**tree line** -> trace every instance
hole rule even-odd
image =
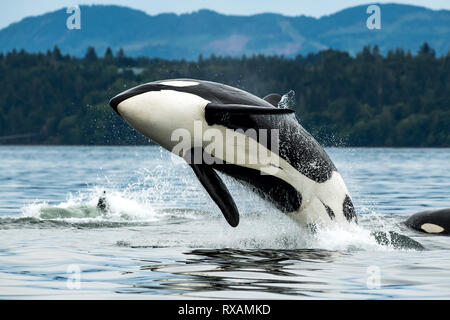
[[[354,57],[343,51],[327,50],[293,58],[257,55],[239,58],[212,56],[205,58],[200,56],[197,61],[175,60],[142,57],[136,58],[127,57],[122,49],[115,53],[108,48],[103,56],[98,56],[93,48],[89,48],[82,59],[62,54],[57,47],[44,53],[35,54],[14,50],[6,54],[0,54],[0,144],[100,144],[105,145],[144,144],[151,143],[130,128],[108,105],[109,98],[124,90],[145,82],[175,78],[191,78],[215,81],[241,88],[261,97],[274,92],[283,94],[292,90],[296,93],[292,105],[301,124],[323,144],[329,146],[416,147],[450,147],[450,52],[446,55],[438,57],[426,42],[414,54],[398,49],[389,51],[386,55],[381,55],[376,47],[365,47]]]

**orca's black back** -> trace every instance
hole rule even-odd
[[[424,224],[433,224],[442,227],[444,230],[439,234],[450,234],[450,209],[442,209],[440,210],[436,210],[432,211],[432,210],[420,212],[415,214],[408,218],[405,222],[406,225],[416,230],[423,231],[420,227]]]

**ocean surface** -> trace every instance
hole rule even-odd
[[[450,149],[409,149],[331,148],[327,151],[341,173],[349,189],[359,216],[359,226],[321,228],[314,234],[299,227],[287,217],[231,179],[224,178],[242,214],[238,228],[231,228],[186,164],[158,147],[59,147],[1,146],[0,151],[0,298],[7,299],[137,299],[243,298],[248,299],[450,299],[450,237],[423,234],[408,229],[402,222],[417,211],[450,207]],[[426,250],[401,249],[378,244],[372,235],[372,231],[394,231],[420,242]],[[96,209],[97,202],[104,192],[109,208],[106,214]]]

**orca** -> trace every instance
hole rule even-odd
[[[357,218],[352,201],[343,179],[326,152],[320,145],[300,124],[292,110],[277,105],[281,99],[280,94],[270,94],[264,98],[260,98],[246,91],[226,85],[209,81],[190,79],[171,79],[146,83],[127,90],[113,97],[109,102],[114,111],[136,130],[168,150],[184,158],[192,168],[195,175],[222,212],[228,223],[235,228],[239,223],[239,211],[229,191],[217,172],[230,176],[249,187],[257,194],[291,217],[299,224],[312,227],[332,223],[357,223]],[[213,130],[226,136],[230,130],[233,134],[233,139],[224,139],[223,144],[227,150],[239,147],[237,140],[241,138],[256,143],[259,149],[267,153],[270,161],[264,163],[248,161],[244,163],[236,161],[236,157],[241,155],[248,159],[259,158],[250,147],[240,148],[240,153],[229,158],[218,152],[208,149],[208,140],[195,138],[196,125],[205,130]],[[180,142],[172,137],[179,128],[195,136],[190,140],[189,148],[173,151]],[[214,160],[209,163],[192,161],[199,154]]]
[[[96,206],[99,211],[103,213],[107,213],[109,209],[109,205],[106,198],[106,191],[103,191],[102,195],[100,196]]]
[[[448,236],[450,235],[450,208],[445,209],[435,210],[430,210],[419,212],[413,215],[406,220],[405,223],[407,226],[415,230],[431,234],[445,235]]]

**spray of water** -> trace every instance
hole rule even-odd
[[[283,95],[278,105],[279,108],[293,108],[295,105],[295,91],[291,90],[290,91]]]
[[[23,207],[23,216],[41,221],[57,221],[64,222],[63,227],[71,224],[88,228],[111,227],[123,228],[139,226],[148,229],[148,237],[124,241],[118,240],[119,245],[138,246],[167,246],[201,248],[269,249],[297,249],[354,250],[394,250],[397,248],[389,243],[385,246],[377,242],[372,233],[373,230],[392,231],[392,225],[386,217],[378,214],[365,214],[359,225],[334,225],[317,229],[314,233],[296,224],[292,220],[268,205],[260,207],[256,210],[241,211],[241,224],[236,228],[230,228],[218,211],[176,207],[169,203],[165,206],[155,194],[160,195],[160,187],[142,189],[142,185],[155,184],[154,176],[146,174],[144,170],[140,181],[132,184],[121,190],[103,186],[95,186],[85,192],[74,195],[69,194],[66,200],[56,205],[50,205],[44,201],[31,204]],[[97,207],[98,199],[104,195],[108,204],[108,210],[104,212]],[[161,182],[165,179],[160,177]]]

